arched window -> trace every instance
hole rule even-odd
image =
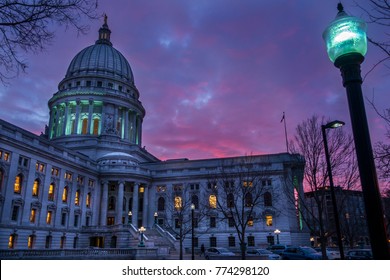
[[[82,127],[81,134],[85,135],[86,133],[87,135],[88,129],[88,118],[84,118],[82,121]]]
[[[48,196],[48,200],[50,201],[54,201],[54,193],[55,187],[54,183],[52,183],[49,185]]]
[[[91,207],[91,194],[90,191],[87,195],[86,200],[86,207],[89,208]]]
[[[77,206],[81,205],[80,204],[80,190],[77,190],[75,194],[75,199],[74,204]]]
[[[115,197],[111,196],[109,199],[108,208],[108,210],[115,210],[115,203],[116,205]]]
[[[199,200],[197,195],[193,195],[191,198],[191,203],[194,204],[195,208],[195,209],[199,209]]]
[[[14,187],[14,193],[21,194],[21,190],[23,181],[23,176],[22,174],[18,174],[15,178]]]
[[[230,192],[227,196],[227,207],[229,208],[233,208],[234,206],[234,195],[231,193]]]
[[[182,206],[182,198],[179,196],[175,196],[174,200],[174,204],[175,210],[181,210]]]
[[[245,196],[245,207],[252,207],[253,205],[253,198],[251,193],[247,193]]]
[[[264,195],[264,206],[272,206],[272,196],[270,192],[265,192]]]
[[[217,196],[213,194],[212,193],[209,197],[209,207],[215,209],[217,208]]]
[[[99,125],[100,121],[99,118],[95,118],[93,121],[93,135],[98,135],[99,131]]]
[[[65,186],[63,190],[62,197],[62,201],[66,203],[68,199],[68,186]]]
[[[39,179],[35,179],[37,180],[34,180],[32,191],[32,195],[33,197],[37,197],[39,193],[39,187],[40,183]]]
[[[158,201],[157,210],[160,211],[164,211],[165,209],[165,199],[163,197],[159,197]]]

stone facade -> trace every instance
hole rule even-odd
[[[50,119],[45,133],[39,136],[4,121],[0,119],[0,249],[65,249],[94,247],[115,248],[127,248],[139,244],[139,234],[137,228],[146,227],[145,237],[147,246],[158,246],[155,234],[172,236],[174,245],[178,227],[185,227],[183,217],[178,222],[177,197],[180,196],[180,203],[190,201],[197,204],[194,213],[180,205],[185,217],[193,213],[197,223],[194,232],[197,247],[216,245],[236,249],[240,247],[237,233],[218,207],[213,207],[215,196],[222,202],[224,195],[215,193],[214,186],[223,187],[220,170],[229,169],[229,181],[238,188],[244,184],[239,167],[244,165],[256,175],[258,186],[264,189],[252,210],[251,222],[246,231],[249,246],[265,246],[275,241],[274,229],[280,229],[279,241],[286,244],[309,244],[308,230],[302,226],[296,213],[295,204],[288,198],[294,196],[295,191],[303,192],[302,183],[304,161],[301,157],[287,153],[201,160],[182,159],[161,161],[142,147],[142,122],[146,112],[139,100],[140,94],[135,85],[130,65],[120,52],[113,48],[110,39],[110,32],[106,19],[95,44],[82,50],[72,61],[64,78],[60,83],[57,91],[49,101]],[[184,247],[189,248],[192,237],[187,233],[184,239]],[[245,198],[237,198],[236,204]],[[246,205],[247,210],[252,208]]]

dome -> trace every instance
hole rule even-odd
[[[103,76],[122,81],[126,83],[134,84],[134,79],[131,67],[125,57],[117,50],[113,47],[110,38],[111,32],[107,24],[107,17],[106,17],[103,25],[99,30],[99,38],[94,45],[85,48],[74,57],[71,62],[66,73],[65,80],[72,78],[90,76]]]

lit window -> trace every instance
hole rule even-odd
[[[265,216],[266,222],[266,226],[272,226],[273,224],[273,219],[272,215],[267,215]]]
[[[56,178],[59,174],[59,169],[58,168],[54,168],[54,166],[51,170],[51,172],[52,176],[56,176]]]
[[[81,133],[84,135],[87,134],[88,128],[88,118],[84,118],[82,121],[82,129]]]
[[[63,190],[62,199],[63,202],[67,202],[68,196],[68,188],[66,185]]]
[[[66,173],[65,171],[64,179],[68,180],[68,181],[72,180],[72,173],[68,171]]]
[[[209,198],[209,207],[215,209],[217,208],[217,199],[216,195],[210,195]]]
[[[139,193],[144,193],[144,189],[145,190],[143,186],[140,186],[139,189]]]
[[[250,228],[251,227],[254,225],[253,217],[251,215],[248,219],[247,224]]]
[[[37,197],[39,192],[39,181],[37,178],[34,182],[32,190],[32,196]]]
[[[10,157],[10,153],[6,152],[4,154],[4,161],[9,161]]]
[[[174,200],[174,206],[176,210],[181,210],[182,206],[182,198],[180,196],[176,196]]]
[[[49,201],[53,201],[54,199],[54,185],[52,182],[49,186],[48,195],[48,199]]]
[[[88,193],[86,199],[86,207],[89,208],[90,208],[91,204],[91,193]]]
[[[21,174],[20,174],[16,176],[14,186],[14,193],[20,194],[21,193],[21,189],[22,181],[23,178]]]
[[[30,214],[30,221],[31,223],[35,223],[36,215],[36,209],[32,208],[34,209],[31,209]]]
[[[93,121],[93,135],[98,135],[99,127],[99,123],[101,121],[97,118],[96,117]]]
[[[244,181],[243,184],[244,187],[253,187],[253,182],[249,181]]]
[[[77,190],[75,194],[75,205],[78,206],[80,205],[80,190]]]
[[[37,162],[36,165],[36,171],[41,172],[39,173],[43,173],[45,170],[45,165],[42,163]]]
[[[9,249],[14,249],[15,247],[16,239],[17,235],[13,234],[12,233],[9,237],[8,246]]]
[[[46,220],[46,224],[50,225],[51,224],[52,216],[52,211],[48,211],[47,213]]]

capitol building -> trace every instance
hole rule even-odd
[[[35,250],[68,250],[94,248],[130,248],[135,247],[156,248],[158,252],[170,252],[179,250],[180,244],[184,250],[191,248],[193,240],[195,248],[217,246],[239,251],[242,243],[249,247],[261,248],[277,242],[294,245],[309,245],[309,234],[297,210],[300,204],[293,200],[303,191],[303,182],[304,159],[298,155],[287,153],[193,160],[185,158],[161,160],[147,151],[142,144],[142,124],[146,113],[141,101],[142,95],[135,85],[132,69],[128,61],[112,44],[106,17],[96,42],[77,53],[71,61],[57,91],[48,102],[50,116],[44,133],[37,135],[0,119],[0,251]],[[240,230],[245,230],[245,235],[239,235]]]

